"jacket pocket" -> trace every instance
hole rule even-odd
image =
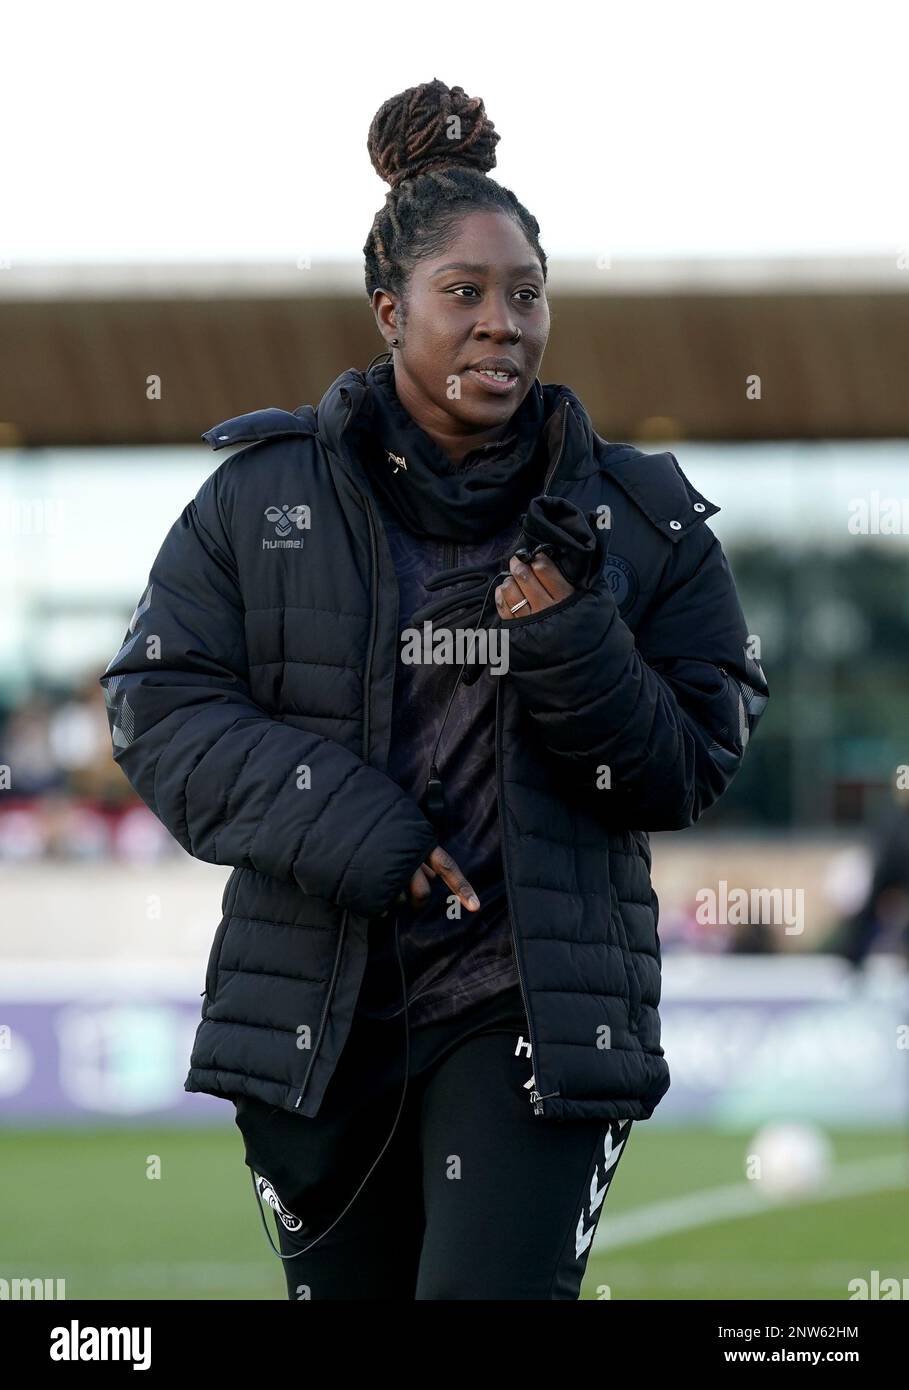
[[[626,996],[628,1003],[629,1030],[633,1032],[637,1031],[641,1005],[641,990],[626,932],[620,905],[614,887],[610,884],[610,924],[620,950],[626,983]]]

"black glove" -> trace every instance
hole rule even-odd
[[[465,586],[456,592],[427,602],[412,615],[411,623],[417,627],[427,620],[441,627],[491,628],[502,625],[492,597],[494,587],[508,577],[510,553],[514,553],[527,563],[540,551],[547,553],[573,588],[590,589],[602,570],[608,544],[608,532],[596,526],[596,512],[585,514],[566,498],[544,494],[533,499],[521,517],[522,529],[515,549],[484,567],[464,566],[438,571],[424,586],[434,592],[454,585]],[[462,679],[465,685],[473,685],[485,668],[482,662],[467,662]]]
[[[603,569],[608,543],[608,532],[596,525],[596,512],[585,514],[566,498],[544,494],[533,499],[522,519],[522,531],[516,553],[528,552],[520,557],[526,560],[542,550],[552,559],[568,582],[576,589],[590,589]]]

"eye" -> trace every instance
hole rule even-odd
[[[539,292],[532,288],[527,287],[514,293],[518,294],[531,296],[527,299],[520,300],[523,304],[531,303],[540,298]],[[478,295],[480,294],[476,286],[467,285],[463,286],[454,287],[448,292],[458,297],[465,298],[461,291],[472,291]]]

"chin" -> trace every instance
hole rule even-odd
[[[460,410],[456,417],[460,423],[467,425],[475,429],[490,428],[501,424],[511,418],[517,408],[518,403],[510,401],[494,402],[492,408],[482,405],[466,410]]]
[[[468,400],[464,396],[458,401],[448,401],[447,405],[450,413],[461,423],[476,428],[489,428],[507,421],[519,408],[527,393],[519,387],[511,396],[503,397],[491,396]]]

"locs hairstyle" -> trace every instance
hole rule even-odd
[[[377,212],[364,248],[366,292],[370,299],[378,287],[398,297],[405,309],[407,287],[413,267],[421,258],[440,254],[451,239],[461,218],[468,212],[488,208],[502,211],[519,225],[540,261],[545,282],[548,262],[539,241],[539,223],[511,192],[485,173],[496,165],[495,147],[500,138],[479,97],[470,98],[460,86],[450,88],[436,79],[408,89],[384,102],[372,120],[366,144],[374,170],[390,187],[383,207]]]

